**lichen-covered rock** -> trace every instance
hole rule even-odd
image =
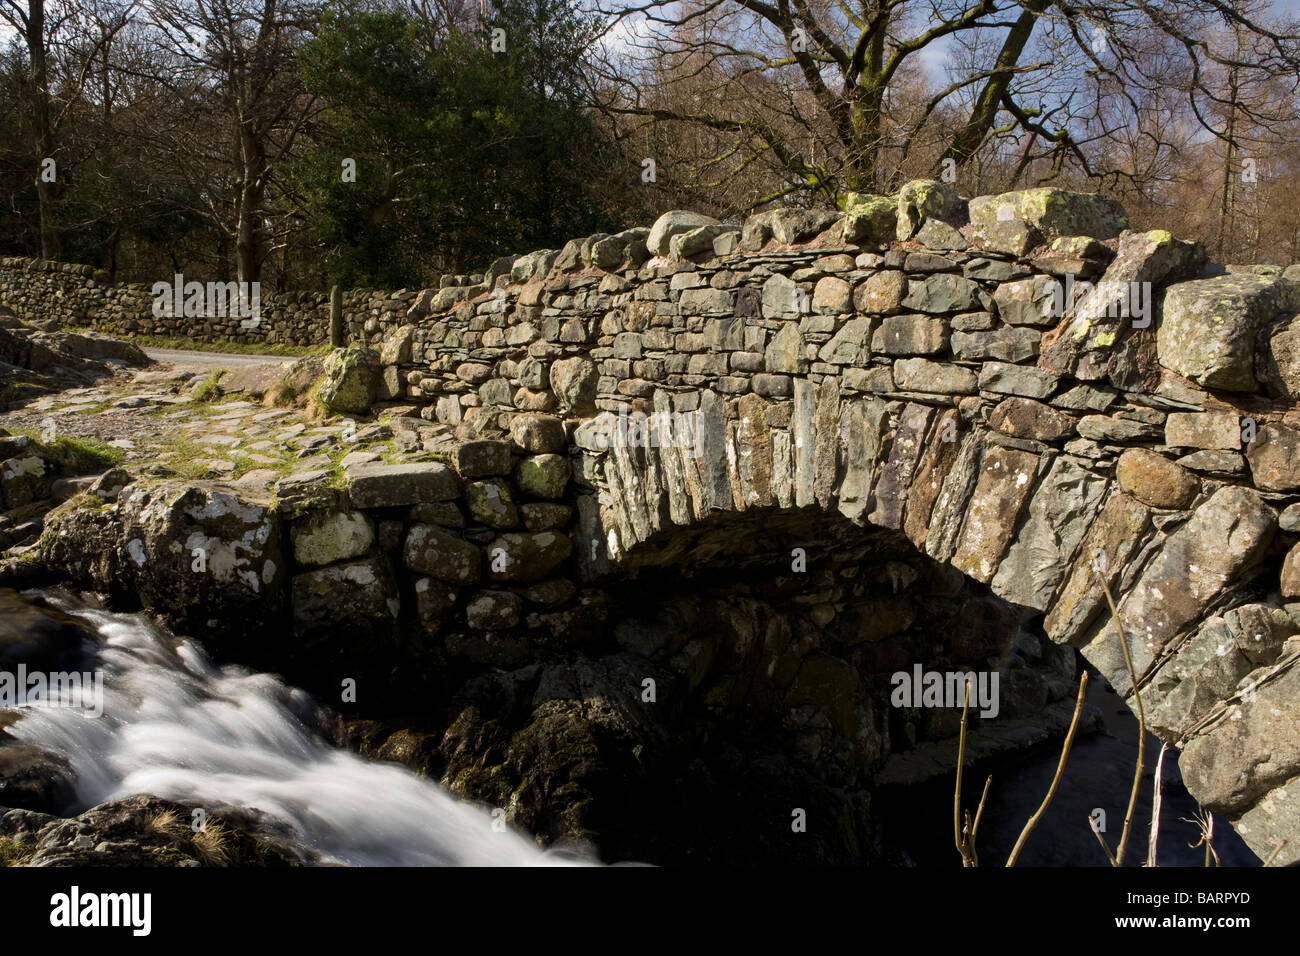
[[[1234,696],[1241,680],[1258,666],[1275,662],[1286,640],[1300,629],[1283,609],[1263,604],[1247,604],[1207,618],[1195,633],[1182,643],[1173,657],[1159,669],[1142,692],[1148,726],[1158,733],[1181,737],[1221,702]]]
[[[477,583],[482,573],[482,554],[477,546],[436,526],[417,523],[409,528],[403,551],[403,564],[409,569],[452,585],[467,585]]]
[[[1192,737],[1179,756],[1179,767],[1189,790],[1204,807],[1234,816],[1245,810],[1271,789],[1300,774],[1300,668],[1292,667],[1275,679],[1261,685],[1249,697],[1234,705],[1235,719],[1227,719]]]
[[[455,604],[458,596],[457,589],[446,583],[430,577],[416,577],[414,584],[417,616],[421,624],[426,630],[436,632]]]
[[[849,192],[845,199],[842,235],[845,242],[856,245],[869,246],[884,244],[893,239],[896,229],[899,202],[893,197]]]
[[[565,456],[554,454],[544,454],[522,458],[516,468],[515,479],[522,493],[536,498],[553,499],[562,497],[570,476],[570,464]]]
[[[487,547],[488,575],[491,580],[528,583],[541,580],[551,575],[573,551],[572,543],[566,535],[552,531],[536,533],[514,533],[502,535],[493,540]]]
[[[318,394],[322,403],[335,412],[362,414],[368,412],[375,399],[382,372],[382,365],[379,354],[371,349],[359,347],[349,347],[332,351],[326,358],[324,364],[324,378]]]
[[[667,256],[670,251],[670,242],[673,236],[689,232],[702,226],[720,225],[719,220],[698,213],[682,210],[671,210],[661,215],[652,226],[647,239],[647,246],[650,253],[656,256]]]
[[[1199,490],[1199,483],[1186,470],[1159,454],[1145,449],[1128,449],[1120,456],[1116,469],[1116,476],[1124,490],[1149,506],[1161,508],[1187,508]]]
[[[477,521],[491,528],[502,530],[514,527],[518,522],[518,513],[511,488],[507,482],[497,480],[469,481],[465,487],[465,499],[471,514]]]
[[[348,468],[345,473],[352,504],[359,508],[401,507],[453,499],[459,494],[460,484],[452,470],[442,462],[420,462],[396,465],[376,463],[359,464]]]
[[[900,189],[897,200],[896,237],[899,241],[911,240],[928,220],[938,220],[951,226],[964,218],[966,202],[947,186],[940,182],[932,180],[915,180],[907,183]]]
[[[457,473],[466,479],[509,474],[512,462],[512,454],[510,442],[484,439],[480,440],[459,442],[453,449],[453,463]]]
[[[519,623],[522,607],[522,599],[517,595],[507,591],[485,590],[477,593],[466,606],[466,619],[470,627],[488,630],[500,630],[513,628]]]
[[[988,227],[997,222],[1020,220],[1032,226],[1048,240],[1059,236],[1085,236],[1101,239],[1115,238],[1128,226],[1128,218],[1121,204],[1115,200],[1096,194],[1077,193],[1054,188],[1038,188],[971,199],[969,206],[970,221],[977,228]]]
[[[1270,544],[1277,527],[1277,513],[1252,489],[1225,485],[1196,510],[1186,523],[1172,533],[1118,606],[1135,671],[1140,679],[1169,643],[1203,616],[1208,606],[1219,598],[1240,572],[1254,563]],[[1115,623],[1108,622],[1083,651],[1090,661],[1105,672],[1116,690],[1126,695],[1131,688]],[[1110,565],[1117,559],[1108,554]]]
[[[1166,293],[1161,324],[1158,333],[1158,356],[1162,365],[1206,387],[1235,391],[1254,391],[1259,387],[1255,374],[1255,346],[1257,334],[1263,325],[1272,320],[1285,305],[1291,284],[1278,277],[1237,274],[1226,275],[1174,284]]]
[[[1287,491],[1300,489],[1300,431],[1283,425],[1269,423],[1260,427],[1254,440],[1249,443],[1246,454],[1256,487],[1272,491]]]
[[[269,504],[215,484],[163,481],[134,483],[114,508],[87,507],[84,495],[49,513],[40,546],[42,562],[80,585],[138,602],[160,614],[176,630],[205,638],[221,647],[260,627],[263,620],[283,606],[288,564],[280,549],[280,525]]]
[[[342,632],[348,635],[348,649],[363,650],[392,637],[400,608],[400,601],[396,579],[390,561],[380,554],[358,561],[338,564],[295,575],[292,581],[292,608],[294,638],[305,643],[333,640]]]
[[[1095,287],[1080,301],[1072,301],[1087,288],[1061,283],[1052,314],[1063,320],[1056,336],[1040,357],[1040,367],[1057,375],[1069,375],[1090,382],[1111,376],[1112,363],[1140,321],[1148,328],[1160,321],[1160,335],[1164,336],[1170,304],[1165,300],[1165,321],[1154,313],[1154,297],[1146,295],[1156,284],[1187,273],[1204,261],[1204,250],[1199,244],[1177,240],[1168,231],[1123,232],[1117,255]]]
[[[369,516],[359,511],[318,513],[295,521],[290,530],[295,562],[309,566],[320,566],[363,555],[375,545],[374,525]]]

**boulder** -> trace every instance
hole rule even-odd
[[[1255,347],[1257,332],[1284,307],[1291,284],[1278,277],[1237,274],[1225,275],[1179,283],[1167,289],[1157,341],[1160,364],[1206,387],[1235,391],[1255,391],[1258,386],[1255,371]]]
[[[326,357],[324,364],[324,378],[318,394],[322,403],[334,412],[361,414],[368,412],[375,399],[380,382],[382,366],[379,354],[373,350],[355,346],[335,350]]]
[[[886,244],[894,238],[897,226],[898,202],[894,197],[849,192],[845,199],[842,235],[845,242],[856,245],[875,246]]]
[[[900,190],[897,200],[896,237],[899,242],[913,239],[927,222],[936,220],[951,227],[960,224],[966,213],[966,202],[947,186],[940,182],[932,180],[916,180],[906,183]]]
[[[173,629],[209,640],[215,647],[228,648],[248,633],[256,633],[283,605],[288,565],[280,549],[280,524],[269,503],[212,483],[180,481],[137,482],[129,486],[112,509],[82,506],[83,498],[76,498],[47,515],[40,555],[45,565],[81,586],[132,600],[159,614]]]
[[[594,412],[599,379],[599,373],[594,363],[589,359],[577,356],[552,362],[549,372],[549,383],[558,400],[561,411],[571,415],[586,415]]]
[[[1031,226],[1047,239],[1063,236],[1085,236],[1100,239],[1114,238],[1128,227],[1128,217],[1118,201],[1096,194],[1077,193],[1054,188],[1037,188],[975,198],[969,201],[970,222],[978,229],[989,227],[995,223],[1018,220]]]
[[[702,226],[720,225],[719,220],[698,213],[682,210],[671,210],[661,215],[652,226],[646,242],[649,252],[656,256],[667,256],[670,252],[670,242],[673,236],[689,232]]]
[[[1199,484],[1189,472],[1160,454],[1144,449],[1127,449],[1121,454],[1116,467],[1116,475],[1122,489],[1149,506],[1161,508],[1186,508],[1191,504],[1199,490]]]

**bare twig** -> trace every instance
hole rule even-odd
[[[1083,671],[1080,677],[1079,688],[1071,723],[1062,747],[1061,754],[1056,771],[1044,800],[1038,809],[1026,823],[1009,856],[1006,864],[1008,868],[1014,866],[1026,841],[1045,813],[1054,795],[1064,770],[1075,733],[1084,700],[1087,683],[1087,672]]]
[[[973,836],[968,832],[964,834],[961,824],[961,788],[970,692],[970,683],[966,682],[959,740],[959,748],[954,801],[954,836],[956,847],[961,855],[964,867],[972,867],[977,865],[973,847]],[[981,800],[980,810],[984,804]],[[987,783],[985,790],[987,794]]]
[[[1118,865],[1114,856],[1097,826],[1093,818],[1089,817],[1089,825],[1106,855],[1108,860],[1113,867]]]
[[[1289,841],[1283,839],[1274,849],[1264,861],[1262,865],[1265,867],[1269,867]]]
[[[1162,743],[1155,771],[1152,813],[1149,835],[1148,852],[1146,866],[1151,867],[1157,866],[1157,846],[1162,797],[1162,767],[1167,745]]]

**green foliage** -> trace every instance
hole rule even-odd
[[[421,25],[403,12],[366,10],[349,1],[329,9],[299,58],[305,86],[328,105],[327,122],[289,173],[318,243],[326,250],[330,279],[345,285],[412,286],[432,276],[430,268],[477,272],[497,256],[557,244],[611,225],[592,189],[597,177],[586,172],[611,149],[581,103],[582,65],[597,28],[564,0],[502,0],[476,32],[428,36]],[[344,159],[355,160],[355,182],[344,181]]]

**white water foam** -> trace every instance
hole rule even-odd
[[[458,865],[504,866],[566,864],[573,860],[544,852],[516,832],[493,827],[493,818],[484,808],[459,801],[434,784],[397,765],[375,763],[331,746],[294,716],[310,707],[309,696],[271,676],[231,666],[216,667],[196,643],[175,637],[141,617],[89,609],[47,596],[51,603],[91,624],[104,639],[94,666],[104,672],[104,714],[96,719],[75,708],[41,705],[23,708],[24,717],[9,729],[15,737],[66,757],[76,774],[77,797],[85,807],[143,792],[167,799],[257,809],[293,827],[300,841],[330,861],[353,865],[424,866]]]

